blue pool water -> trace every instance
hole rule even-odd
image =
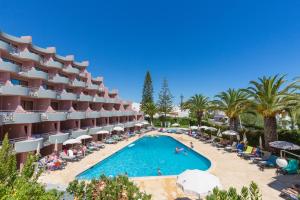
[[[211,165],[211,161],[171,137],[165,136],[152,137],[150,136],[145,136],[130,144],[119,151],[78,175],[76,179],[82,179],[89,180],[97,178],[102,174],[109,176],[115,176],[121,174],[126,174],[131,177],[157,176],[157,170],[159,167],[163,175],[177,175],[188,169],[194,169],[207,170]],[[178,154],[175,153],[175,147],[184,148],[184,151]]]

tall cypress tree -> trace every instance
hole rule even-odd
[[[161,90],[159,94],[159,99],[157,104],[158,108],[158,109],[163,115],[162,119],[163,121],[164,126],[166,126],[165,121],[166,123],[166,118],[167,114],[171,112],[173,108],[173,97],[171,93],[169,88],[167,79],[164,79],[163,82]]]
[[[151,76],[149,71],[147,71],[144,82],[142,94],[141,109],[142,110],[144,111],[144,108],[146,104],[152,104],[154,103],[153,96],[153,88]]]

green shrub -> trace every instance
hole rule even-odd
[[[251,183],[248,189],[248,187],[243,187],[239,195],[236,189],[232,187],[227,190],[220,190],[216,188],[214,189],[212,194],[207,196],[206,199],[209,200],[262,200],[262,196],[258,187],[254,182],[251,182]]]
[[[68,185],[67,191],[74,196],[76,200],[124,200],[128,199],[133,200],[150,200],[152,196],[140,191],[138,187],[132,182],[128,178],[127,176],[122,176],[122,175],[111,178],[107,177],[103,175],[97,180],[93,180],[89,183],[82,181],[75,180]]]

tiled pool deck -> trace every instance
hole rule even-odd
[[[209,170],[211,173],[219,177],[224,188],[226,189],[232,186],[241,189],[243,185],[248,185],[252,181],[256,182],[259,186],[263,195],[263,199],[271,200],[276,199],[280,199],[279,194],[282,187],[290,185],[292,183],[296,183],[300,176],[284,176],[276,177],[275,170],[273,169],[267,169],[263,172],[258,169],[256,165],[252,164],[247,161],[240,158],[233,153],[228,153],[211,146],[210,144],[205,144],[197,140],[186,135],[168,134],[169,135],[188,146],[191,141],[194,143],[194,150],[200,153],[210,159],[212,163],[212,166]],[[74,180],[76,175],[85,170],[124,147],[130,143],[138,139],[140,137],[136,136],[127,141],[123,141],[113,145],[106,145],[106,148],[91,154],[87,156],[79,162],[69,163],[64,170],[48,172],[39,177],[41,182],[61,185],[67,185],[70,181]],[[175,199],[179,197],[186,197],[176,185],[176,176],[170,176],[168,177],[159,177],[137,178],[133,179],[143,190],[153,195],[153,199],[161,200],[168,199]],[[155,132],[150,132],[149,134],[162,134]]]

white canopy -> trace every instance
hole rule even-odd
[[[124,128],[117,126],[118,127],[114,127],[113,130],[116,131],[124,131]]]
[[[213,131],[217,131],[217,129],[213,127],[203,126],[198,127],[201,129]]]
[[[177,123],[172,124],[171,126],[175,127],[179,127],[181,125]]]
[[[82,140],[86,139],[90,139],[93,137],[89,135],[82,135],[78,137],[75,139]]]
[[[221,133],[224,135],[235,136],[239,134],[240,133],[235,132],[237,131],[230,130],[228,130]]]
[[[248,140],[247,139],[246,133],[244,131],[243,138],[243,142],[246,143],[247,143]]]
[[[105,130],[101,130],[96,133],[97,134],[109,134],[109,131]]]
[[[191,126],[190,129],[195,130],[199,129],[198,128],[197,126]]]
[[[145,124],[140,123],[136,123],[138,124],[134,124],[136,125],[134,126],[141,127]]]
[[[196,170],[187,170],[180,174],[177,178],[177,185],[181,187],[183,191],[187,194],[199,196],[204,196],[210,193],[216,187],[220,188],[221,190],[221,184],[219,178],[213,175],[206,171]]]
[[[143,121],[142,124],[147,125],[149,125],[149,122],[147,121]]]
[[[68,139],[70,140],[66,140],[63,144],[63,145],[74,144],[80,144],[81,142],[81,140],[77,139]]]
[[[275,142],[270,142],[269,144],[271,147],[285,150],[299,150],[300,148],[300,146],[297,145],[289,142],[283,141],[273,141]]]

